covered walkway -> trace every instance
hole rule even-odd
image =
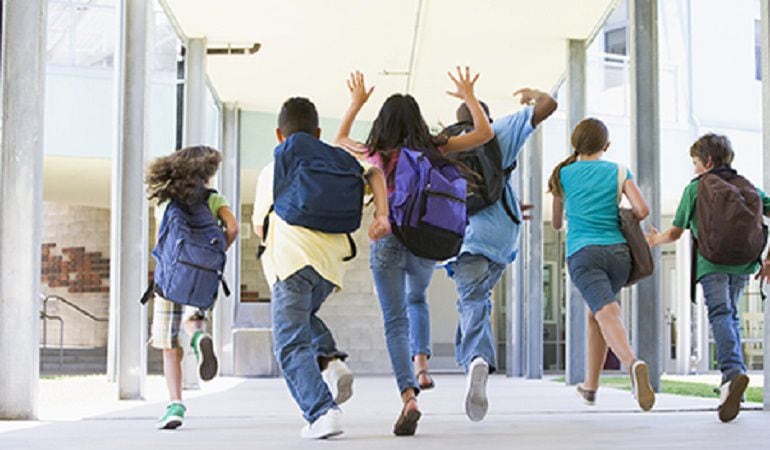
[[[57,390],[61,396],[40,409],[42,422],[0,422],[0,446],[3,450],[64,449],[123,449],[166,448],[205,449],[224,448],[229,450],[306,448],[331,445],[339,449],[400,449],[406,444],[426,450],[453,448],[570,448],[578,449],[623,448],[762,448],[766,447],[770,420],[759,404],[749,404],[736,421],[721,427],[714,411],[716,400],[660,394],[654,412],[640,413],[628,392],[610,388],[601,390],[596,407],[585,406],[574,392],[574,388],[549,380],[529,380],[492,376],[489,383],[490,403],[489,416],[481,423],[469,422],[462,408],[465,378],[457,375],[438,375],[436,389],[420,396],[424,413],[415,440],[394,437],[390,431],[399,406],[392,377],[360,377],[355,380],[353,398],[343,406],[345,434],[331,442],[307,442],[298,438],[303,422],[281,379],[255,379],[219,378],[188,397],[189,418],[178,432],[157,432],[153,426],[165,398],[163,382],[160,377],[148,377],[148,402],[104,400],[111,386],[100,377],[44,381],[41,394]],[[94,392],[90,397],[82,395],[83,390]]]

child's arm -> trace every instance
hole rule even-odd
[[[563,198],[555,195],[554,194],[552,204],[552,225],[553,229],[558,231],[562,228],[563,224]]]
[[[391,232],[388,214],[387,193],[386,180],[382,170],[376,167],[371,167],[365,175],[371,188],[374,197],[375,211],[375,218],[369,228],[368,233],[371,240],[376,240],[388,234]]]
[[[534,129],[541,123],[555,112],[558,106],[557,101],[549,94],[535,89],[527,88],[523,88],[516,91],[513,95],[521,95],[520,104],[528,105],[534,102],[533,115],[532,113],[531,124]]]
[[[632,179],[627,179],[623,185],[623,191],[631,204],[633,213],[636,218],[643,221],[649,214],[649,208],[638,187]]]
[[[334,144],[343,148],[355,154],[362,154],[365,150],[364,145],[350,138],[349,135],[356,117],[362,107],[368,100],[374,89],[373,85],[368,91],[365,86],[364,75],[358,71],[350,75],[347,85],[350,92],[351,102],[342,119],[340,127],[334,139]]]
[[[218,209],[217,214],[219,218],[223,223],[225,227],[226,244],[226,248],[229,248],[236,238],[239,232],[239,226],[238,222],[229,206],[223,206]]]
[[[650,225],[650,232],[645,234],[650,247],[674,242],[681,238],[684,231],[684,229],[674,226],[673,226],[661,233],[656,229]]]
[[[473,121],[473,130],[467,133],[457,136],[450,137],[445,147],[445,152],[448,153],[461,151],[476,147],[490,141],[494,136],[494,132],[491,126],[488,118],[482,109],[474,93],[474,85],[480,74],[476,74],[471,80],[470,70],[469,67],[465,66],[465,76],[458,65],[457,70],[458,78],[456,78],[449,72],[448,74],[456,86],[456,92],[447,92],[450,96],[454,96],[463,100],[467,106],[471,114]]]

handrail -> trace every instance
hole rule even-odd
[[[55,320],[60,323],[60,327],[59,352],[59,371],[61,371],[63,367],[64,358],[63,347],[64,321],[62,317],[54,315],[48,315],[46,312],[42,311],[40,313],[40,319],[43,320],[44,330],[44,348],[47,349],[47,320]]]
[[[47,311],[45,307],[47,304],[48,300],[53,299],[61,302],[67,305],[75,310],[81,314],[89,318],[94,321],[101,322],[107,322],[108,318],[97,317],[91,313],[60,296],[55,294],[44,296],[43,300],[44,306],[44,311]]]

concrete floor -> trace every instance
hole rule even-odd
[[[597,407],[583,405],[572,388],[552,381],[511,379],[500,376],[491,376],[489,385],[490,411],[484,422],[472,423],[465,417],[463,407],[464,377],[457,375],[436,376],[437,388],[419,397],[423,415],[415,438],[397,438],[390,433],[400,407],[394,380],[388,377],[358,377],[355,382],[353,399],[343,405],[345,434],[330,441],[302,441],[298,433],[304,423],[286,388],[282,379],[249,379],[221,378],[205,385],[203,390],[187,393],[188,419],[178,431],[156,431],[153,424],[164,408],[165,395],[162,377],[148,377],[147,401],[115,402],[115,387],[100,377],[83,377],[42,381],[40,422],[0,422],[0,449],[177,449],[292,449],[296,448],[401,449],[407,444],[423,450],[455,448],[587,448],[684,448],[715,449],[734,448],[757,449],[770,447],[770,413],[751,410],[742,412],[735,422],[721,425],[715,413],[716,400],[660,395],[654,412],[640,413],[628,392],[608,388],[600,391]],[[760,408],[758,404],[748,404],[748,408]]]

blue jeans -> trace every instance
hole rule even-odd
[[[311,423],[330,409],[337,407],[328,388],[322,379],[318,359],[320,357],[344,359],[347,355],[338,351],[330,330],[326,326],[316,315],[321,305],[334,289],[334,285],[320,276],[312,267],[307,266],[287,278],[274,284],[272,294],[272,316],[274,339],[274,352],[290,391],[303,413],[303,417]]]
[[[475,357],[481,357],[489,364],[490,374],[495,371],[496,361],[494,335],[492,329],[490,316],[492,308],[491,291],[502,275],[505,265],[492,261],[485,256],[463,253],[454,261],[449,264],[448,270],[455,282],[458,295],[457,308],[459,315],[459,320],[456,335],[456,361],[467,371],[469,365]]]
[[[699,280],[702,286],[710,324],[715,341],[716,353],[719,368],[722,373],[722,383],[729,381],[737,375],[746,372],[741,346],[740,321],[738,313],[738,303],[749,280],[749,275],[734,275],[722,273],[713,273],[704,276]]]
[[[749,275],[732,275],[725,273],[714,273],[702,276],[700,282],[705,300],[717,353],[717,360],[722,376],[722,383],[732,380],[736,375],[746,372],[746,366],[743,361],[743,352],[741,348],[741,322],[738,316],[738,303],[744,290],[749,282]]]
[[[383,315],[386,343],[400,393],[409,388],[418,389],[412,364],[412,357],[417,354],[430,355],[430,334],[429,309],[426,297],[426,292],[435,268],[435,261],[415,256],[394,236],[390,235],[371,243],[371,252],[370,263]]]

